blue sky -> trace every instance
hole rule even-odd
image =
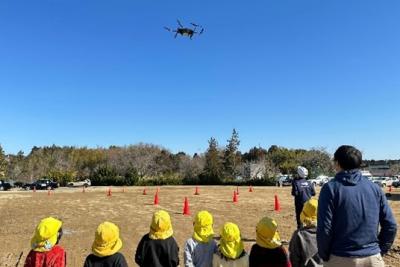
[[[0,5],[0,143],[8,154],[22,150],[28,153],[33,146],[52,145],[101,146],[122,145],[146,142],[162,145],[174,151],[203,152],[207,147],[207,141],[212,135],[224,146],[234,127],[239,131],[242,152],[259,145],[267,148],[273,144],[294,148],[326,147],[332,153],[340,144],[351,144],[361,148],[366,158],[400,159],[400,34],[400,2],[396,0],[378,1],[322,1],[318,0],[230,1],[158,1],[52,0],[42,1],[1,0]],[[205,34],[193,40],[180,37],[176,39],[162,27],[175,27],[177,17],[185,24],[195,22],[204,26]]]

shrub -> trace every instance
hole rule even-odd
[[[124,179],[124,185],[131,186],[138,184],[140,176],[139,177],[138,171],[134,168],[130,168],[125,172]]]

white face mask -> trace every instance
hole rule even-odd
[[[52,247],[52,245],[50,241],[48,240],[46,240],[44,246],[46,250],[50,250]]]

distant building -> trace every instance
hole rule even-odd
[[[390,166],[387,164],[382,164],[378,165],[370,165],[369,164],[368,169],[372,175],[373,176],[392,176],[393,174],[391,170],[390,171]]]

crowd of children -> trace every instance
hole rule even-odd
[[[245,251],[239,227],[231,222],[225,223],[221,229],[219,245],[214,238],[213,217],[208,211],[201,211],[196,214],[193,220],[193,235],[185,242],[183,257],[185,267],[261,267],[320,266],[321,260],[317,257],[316,244],[316,222],[317,202],[314,198],[305,204],[301,217],[304,227],[295,232],[290,243],[290,258],[280,239],[277,222],[271,218],[265,217],[260,220],[256,227],[256,242],[252,247],[249,253]],[[159,210],[153,214],[149,232],[141,238],[135,253],[135,261],[139,266],[150,267],[175,267],[179,265],[179,247],[173,236],[173,229],[170,216],[165,210]],[[66,267],[66,252],[59,244],[62,234],[62,222],[55,218],[50,217],[42,220],[36,228],[31,241],[31,250],[25,261],[25,267]],[[119,252],[123,245],[119,235],[119,227],[110,222],[103,222],[97,228],[92,246],[92,253],[86,257],[83,267],[124,267],[128,266],[124,255]]]

